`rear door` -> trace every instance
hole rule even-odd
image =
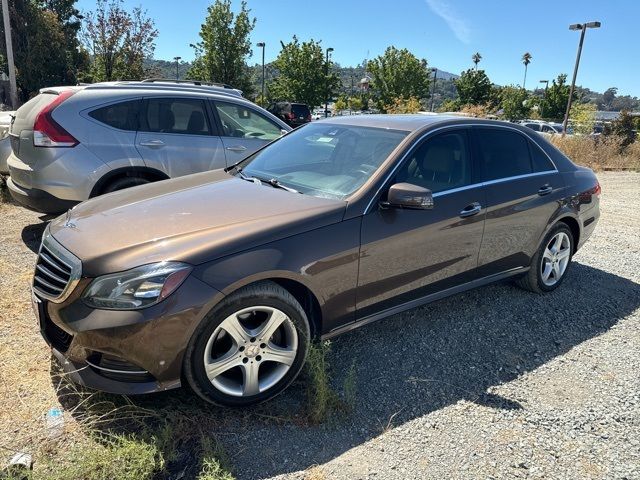
[[[208,111],[206,101],[196,98],[158,97],[144,99],[139,131],[136,137],[136,146],[146,165],[164,172],[170,177],[176,177],[188,174],[226,167],[225,155],[220,137]]]
[[[257,110],[244,105],[215,100],[211,102],[219,123],[222,141],[228,165],[239,162],[266,144],[276,139],[282,135],[282,127]]]
[[[562,194],[564,184],[554,165],[547,155],[527,136],[515,129],[500,127],[474,127],[473,131],[479,155],[482,178],[485,186],[487,209],[484,234],[479,256],[479,271],[483,276],[529,265],[531,257],[536,251],[541,236],[549,220],[559,206],[558,200]]]

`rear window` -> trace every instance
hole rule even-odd
[[[532,168],[529,150],[528,141],[524,136],[516,132],[512,131],[494,128],[495,129],[479,128],[477,131],[477,135],[482,162],[483,174],[483,178],[487,181],[532,173]]]
[[[116,128],[121,130],[134,131],[138,129],[140,105],[141,100],[134,100],[132,101],[121,102],[103,107],[92,111],[88,114],[94,119],[111,127]]]
[[[298,117],[306,117],[310,115],[310,111],[307,105],[301,104],[292,104],[291,106],[291,110],[294,115]]]

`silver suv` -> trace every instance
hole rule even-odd
[[[59,213],[91,197],[145,183],[228,166],[234,164],[292,128],[265,110],[242,98],[239,91],[223,85],[203,85],[199,82],[182,83],[141,81],[101,83],[87,86],[47,88],[17,110],[9,135],[12,149],[8,162],[10,177],[6,183],[13,198],[26,207],[45,213]]]

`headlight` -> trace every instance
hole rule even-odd
[[[132,310],[147,307],[159,302],[176,290],[191,272],[192,267],[184,263],[172,262],[162,262],[142,266],[123,272],[98,277],[92,282],[83,295],[83,300],[88,306],[99,309]]]

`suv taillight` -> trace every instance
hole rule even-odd
[[[67,90],[57,95],[54,100],[44,107],[37,115],[34,124],[33,143],[35,147],[75,147],[79,142],[52,118],[52,111],[63,102],[75,93],[73,90]]]

